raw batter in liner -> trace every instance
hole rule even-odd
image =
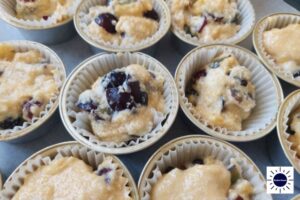
[[[0,129],[11,129],[15,126],[22,125],[24,121],[31,121],[33,117],[38,117],[41,112],[49,102],[51,98],[57,95],[59,91],[57,83],[55,79],[59,72],[57,70],[53,65],[47,62],[41,53],[35,50],[30,50],[23,52],[18,52],[11,46],[4,44],[0,44],[0,123]]]
[[[73,5],[74,0],[16,0],[16,9],[17,17],[21,19],[30,20],[39,20],[43,19],[46,20],[53,15],[55,15],[62,16],[58,22],[57,23],[68,19],[71,17],[68,13],[68,8]]]
[[[163,88],[164,80],[161,76],[148,71],[144,66],[133,64],[123,68],[116,69],[102,77],[99,77],[90,90],[87,90],[80,94],[77,106],[81,111],[81,113],[87,114],[94,134],[98,136],[102,141],[119,142],[127,141],[133,138],[145,135],[158,126],[164,118],[164,103]]]
[[[106,5],[101,5],[92,7],[89,9],[89,13],[85,17],[88,25],[85,30],[87,34],[94,38],[108,42],[120,44],[133,43],[139,42],[147,38],[152,36],[158,29],[159,23],[159,16],[155,10],[154,11],[153,5],[151,0],[112,0]]]
[[[276,62],[280,68],[289,73],[292,73],[294,78],[300,79],[300,53],[299,55],[300,49],[300,24],[291,24],[281,29],[277,28],[274,28],[270,30],[263,33],[263,44],[268,54],[270,54]]]
[[[231,165],[228,170],[221,161],[215,160],[208,156],[205,160],[197,159],[191,164],[190,164],[183,169],[176,168],[162,175],[154,185],[151,192],[151,200],[180,200],[184,199],[195,200],[246,200],[250,200],[253,193],[253,188],[252,184],[241,176],[242,172],[240,167],[235,160],[231,160]]]
[[[204,42],[210,42],[230,38],[236,34],[240,29],[240,25],[238,25],[238,21],[239,13],[236,0],[175,0],[171,0],[171,10],[173,25],[177,28],[184,30],[186,33],[199,38]]]
[[[300,107],[299,107],[294,111],[293,111],[290,117],[291,121],[290,126],[290,130],[288,130],[288,133],[291,134],[288,139],[292,144],[292,149],[296,151],[296,155],[300,158]]]
[[[40,167],[35,171],[26,177],[23,184],[11,200],[31,200],[36,199],[51,200],[55,199],[74,200],[106,200],[110,199],[117,200],[131,200],[130,193],[130,189],[126,187],[127,179],[122,176],[122,170],[118,169],[116,165],[112,163],[112,159],[109,157],[105,158],[103,162],[99,165],[97,171],[93,173],[93,169],[82,161],[74,157],[66,157],[53,161],[48,165]]]
[[[251,72],[245,67],[240,65],[234,55],[225,53],[215,57],[215,58],[201,70],[195,73],[190,83],[187,88],[186,94],[189,100],[194,106],[195,112],[205,121],[211,126],[225,128],[230,131],[238,131],[242,130],[242,121],[248,118],[252,110],[255,106],[255,87],[251,82]]]

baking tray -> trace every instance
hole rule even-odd
[[[0,172],[5,180],[14,170],[21,163],[32,154],[41,149],[53,144],[65,141],[73,140],[64,128],[59,116],[58,111],[51,118],[55,122],[51,129],[43,130],[39,130],[43,136],[33,141],[21,144],[11,143],[0,143]],[[118,156],[126,165],[131,172],[136,182],[137,182],[140,174],[145,164],[152,154],[160,147],[172,139],[188,134],[205,134],[191,124],[180,110],[173,125],[167,134],[161,140],[151,147],[139,152],[133,154]],[[60,56],[66,67],[68,75],[73,68],[83,60],[94,54],[87,43],[86,43],[77,35],[70,40],[59,45],[49,46]],[[276,135],[276,128],[267,136],[261,139],[255,141],[244,143],[232,143],[240,148],[255,162],[265,176],[267,166],[271,166],[272,164],[268,151],[271,145],[275,145],[277,138],[273,136]],[[177,39],[169,32],[159,43],[158,50],[154,53],[154,57],[164,64],[170,71],[174,75],[177,65],[184,55],[184,52],[180,51],[173,41]],[[300,12],[282,0],[251,0],[256,12],[256,19],[275,12],[291,12],[298,13]],[[18,30],[0,21],[0,41],[9,40],[23,39]],[[300,188],[295,188],[295,195],[273,195],[274,200],[287,200],[300,193]],[[285,96],[297,88],[281,81]],[[252,43],[251,36],[239,44],[240,45],[254,51]],[[280,164],[285,165],[287,158],[279,157],[276,164]],[[276,157],[276,153],[272,157]]]

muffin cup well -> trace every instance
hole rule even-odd
[[[189,163],[195,159],[203,158],[209,156],[211,156],[216,159],[222,161],[225,166],[230,166],[230,158],[235,158],[241,167],[243,177],[249,181],[254,186],[254,191],[253,200],[270,200],[273,198],[266,193],[266,186],[264,177],[252,160],[249,157],[236,147],[226,142],[208,136],[190,135],[175,139],[166,144],[154,153],[145,166],[139,179],[138,188],[141,200],[150,200],[150,194],[153,186],[162,175],[165,170],[169,167],[183,166],[185,164]]]
[[[18,167],[7,179],[0,194],[1,199],[5,200],[7,199],[11,199],[22,185],[26,176],[33,172],[38,168],[42,166],[49,165],[53,161],[60,158],[64,157],[68,157],[72,156],[84,161],[84,162],[92,167],[95,171],[98,165],[102,162],[104,158],[108,156],[113,158],[113,163],[117,164],[119,170],[122,170],[122,176],[128,180],[126,187],[127,186],[130,190],[130,196],[135,200],[139,200],[136,185],[130,173],[124,164],[116,157],[112,155],[107,155],[102,153],[98,153],[83,146],[76,142],[65,142],[54,145],[48,147],[34,154],[27,159],[21,164]]]
[[[63,122],[68,131],[76,140],[94,150],[107,153],[118,154],[123,154],[132,153],[143,149],[153,144],[161,138],[169,129],[174,121],[175,120],[179,105],[178,94],[175,83],[172,76],[166,68],[159,62],[155,59],[143,53],[126,53],[111,54],[107,53],[99,54],[87,59],[77,66],[70,75],[63,88],[63,91],[60,97],[60,113]],[[145,66],[147,69],[164,77],[165,81],[163,90],[163,94],[165,101],[165,108],[164,115],[166,120],[163,126],[159,125],[150,132],[132,141],[119,143],[111,142],[103,142],[91,131],[89,120],[76,112],[76,103],[80,94],[81,93],[92,86],[99,76],[102,76],[114,69],[124,67],[130,64],[139,64]]]
[[[0,3],[0,16],[4,21],[18,29],[21,33],[26,39],[46,44],[56,44],[64,41],[68,39],[74,35],[75,31],[73,23],[73,16],[77,7],[82,0],[75,0],[71,7],[68,8],[65,14],[69,15],[69,18],[59,22],[56,21],[62,19],[62,15],[55,15],[51,16],[46,20],[43,19],[39,20],[30,20],[18,19],[16,16],[15,5],[16,7],[16,0],[2,0]]]
[[[300,200],[300,195],[296,195],[298,196],[293,197],[291,200]]]
[[[21,141],[26,137],[32,138],[32,133],[37,134],[33,131],[46,122],[54,113],[58,106],[58,99],[59,94],[55,95],[57,96],[52,97],[47,105],[46,105],[44,110],[40,113],[39,117],[33,117],[32,122],[24,122],[22,126],[16,126],[12,129],[0,130],[0,141],[17,141],[15,140]],[[6,42],[1,42],[1,44],[6,44],[11,45],[15,48],[17,52],[19,51],[36,50],[40,52],[48,62],[52,64],[58,70],[58,74],[53,75],[58,86],[60,91],[64,81],[65,81],[66,75],[65,69],[64,65],[61,60],[54,51],[47,47],[41,44],[35,42],[25,41],[8,41]]]
[[[288,142],[288,137],[291,135],[287,133],[287,132],[289,125],[290,114],[298,107],[300,106],[300,90],[297,90],[292,93],[287,97],[286,98],[280,107],[278,114],[277,123],[277,132],[280,143],[285,155],[289,161],[300,175],[300,159],[296,155],[296,151],[291,149],[292,144],[289,140]]]
[[[256,55],[249,51],[241,47],[225,44],[216,44],[214,45],[208,45],[196,48],[188,53],[181,61],[178,66],[176,71],[175,78],[179,93],[180,106],[187,117],[199,128],[211,135],[225,140],[242,142],[254,140],[262,137],[269,133],[275,126],[277,113],[279,106],[283,99],[283,93],[278,80],[274,75],[269,73],[260,62]],[[195,110],[194,106],[189,101],[185,94],[185,92],[187,85],[191,79],[192,75],[207,64],[217,55],[224,52],[230,52],[236,57],[240,64],[246,67],[251,71],[252,77],[251,81],[256,86],[256,105],[248,119],[243,121],[243,131],[229,131],[224,128],[214,126],[205,121]]]
[[[266,49],[264,48],[263,41],[263,33],[274,28],[282,28],[292,24],[300,23],[300,15],[298,14],[286,13],[276,13],[265,17],[258,21],[254,29],[253,34],[253,41],[254,47],[259,57],[267,68],[271,71],[273,72],[279,77],[289,83],[294,85],[298,87],[300,87],[300,81],[295,79],[291,73],[285,71],[279,67],[274,58],[266,52]]]
[[[236,44],[242,41],[248,37],[251,33],[254,27],[255,23],[255,12],[250,0],[237,0],[238,7],[240,18],[240,23],[239,25],[241,26],[239,32],[232,37],[227,39],[222,40],[218,40],[211,42],[204,42],[201,38],[193,37],[178,27],[172,21],[171,29],[175,36],[184,42],[194,47],[203,45],[208,44],[222,43],[231,44]],[[172,0],[166,0],[166,1],[171,11],[171,8]],[[172,15],[171,13],[171,17],[172,19]]]
[[[152,36],[145,39],[141,41],[134,43],[128,43],[120,45],[121,44],[106,42],[96,37],[92,37],[88,35],[86,31],[88,23],[84,16],[89,12],[89,8],[98,5],[102,5],[105,1],[91,0],[86,0],[81,2],[81,3],[78,7],[74,17],[74,21],[75,27],[79,35],[88,43],[93,47],[98,49],[107,51],[112,52],[134,52],[138,51],[147,50],[146,51],[150,49],[164,37],[168,31],[171,25],[171,21],[170,12],[165,2],[161,0],[153,0],[153,7],[157,12],[160,18],[158,30]]]

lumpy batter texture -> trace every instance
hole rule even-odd
[[[208,64],[194,74],[190,83],[187,88],[186,93],[189,100],[193,105],[196,113],[211,126],[225,128],[231,131],[237,131],[242,130],[242,121],[248,118],[252,110],[255,106],[255,87],[251,82],[251,72],[245,66],[241,66],[234,55],[224,53],[216,57]]]
[[[298,153],[296,153],[299,158],[300,158],[300,107],[293,111],[293,112],[290,117],[291,121],[290,126],[290,131],[289,129],[288,133],[291,134],[288,139],[291,143],[292,141],[292,149],[293,149]]]
[[[209,42],[219,40],[227,39],[233,37],[240,29],[240,25],[238,25],[239,17],[239,12],[237,6],[237,2],[234,0],[213,0],[215,1],[207,0],[171,0],[171,10],[173,25],[178,28],[184,30],[188,34],[192,36],[200,39],[204,42]]]
[[[275,60],[279,67],[288,72],[293,74],[294,78],[300,78],[300,53],[299,55],[300,49],[300,24],[291,24],[281,29],[277,28],[274,28],[270,30],[263,33],[263,43],[266,50],[269,55]]]
[[[91,7],[86,17],[87,19],[88,26],[86,31],[88,35],[93,38],[96,38],[103,41],[118,44],[123,44],[140,42],[145,39],[150,37],[158,30],[159,22],[159,17],[158,13],[154,10],[153,5],[151,0],[110,0],[107,5],[102,5]]]
[[[18,18],[28,20],[42,20],[40,19],[46,20],[53,15],[57,15],[62,16],[62,21],[71,17],[72,16],[68,16],[68,12],[67,9],[72,5],[73,1],[74,0],[17,0],[16,3],[16,13]]]
[[[106,158],[101,165],[99,165],[98,170],[94,172],[93,169],[82,161],[74,157],[67,157],[54,161],[46,166],[39,167],[36,171],[26,177],[23,184],[11,200],[31,200],[35,199],[52,200],[64,199],[65,200],[106,200],[110,199],[117,200],[129,200],[133,199],[129,196],[130,190],[126,186],[127,180],[122,174],[121,170],[118,170],[116,164],[113,164],[111,158]]]
[[[92,87],[92,89],[87,90],[80,94],[77,106],[83,113],[88,113],[89,118],[93,132],[103,141],[120,142],[126,141],[136,137],[142,136],[150,132],[160,124],[164,117],[164,103],[163,88],[164,80],[161,76],[148,71],[144,66],[133,64],[126,67],[114,70],[104,76],[98,78]]]
[[[22,125],[24,121],[31,121],[33,117],[38,117],[41,112],[49,102],[51,98],[57,96],[59,91],[57,83],[54,76],[58,73],[57,69],[51,64],[46,61],[43,55],[39,52],[35,50],[30,50],[23,52],[18,52],[11,46],[4,44],[0,44],[0,123],[0,128],[5,129],[10,129],[18,125]]]
[[[198,159],[185,169],[176,168],[167,173],[163,174],[154,185],[151,192],[151,200],[180,200],[184,199],[195,200],[238,200],[236,199],[250,200],[253,193],[253,188],[252,184],[241,176],[241,169],[235,162],[228,170],[221,162],[208,157],[204,161]]]

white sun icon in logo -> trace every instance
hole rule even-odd
[[[293,167],[267,167],[267,193],[272,194],[293,194],[294,192],[294,171]]]

